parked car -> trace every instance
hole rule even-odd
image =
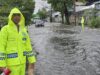
[[[35,23],[35,27],[44,27],[44,21],[40,20],[36,20]]]

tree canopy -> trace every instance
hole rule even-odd
[[[40,18],[41,19],[46,19],[47,17],[47,12],[45,8],[41,8],[43,9],[39,10],[37,14]]]
[[[57,11],[61,12],[62,16],[63,19],[64,15],[66,19],[66,23],[69,24],[70,24],[69,21],[70,12],[74,10],[74,3],[77,1],[85,2],[85,0],[47,0],[49,4],[50,3],[52,7],[55,11]]]
[[[16,7],[19,8],[24,15],[26,20],[26,24],[27,26],[30,22],[32,15],[34,11],[35,5],[35,1],[31,0],[5,0],[7,1],[3,0],[0,0],[0,24],[5,25],[3,24],[7,24],[7,18],[9,14],[9,12],[10,12],[12,8]],[[1,24],[1,22],[2,22],[2,23]]]
[[[73,1],[71,0],[48,0],[48,3],[50,3],[52,7],[55,11],[57,11],[61,12],[62,16],[66,15],[65,16],[67,25],[68,23],[69,25],[69,12],[71,8],[72,10],[73,6]]]

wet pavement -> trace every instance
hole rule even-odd
[[[33,46],[33,48],[40,54],[37,57],[37,62],[35,68],[35,75],[100,75],[100,30],[98,29],[91,29],[87,27],[86,27],[84,32],[81,31],[81,27],[79,26],[64,26],[58,23],[45,23],[46,26],[44,27],[37,28],[32,25],[29,27],[29,31]]]

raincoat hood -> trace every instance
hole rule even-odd
[[[12,20],[13,13],[14,14],[16,14],[17,13],[21,15],[21,18],[19,24],[21,28],[24,27],[25,27],[25,19],[23,15],[18,8],[13,8],[10,13],[8,19],[8,25],[13,27],[14,25],[15,27],[15,24]]]

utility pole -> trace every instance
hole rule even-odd
[[[74,8],[74,15],[75,25],[76,27],[76,3],[75,5],[76,0],[73,0]]]
[[[52,15],[53,9],[52,11],[52,7],[51,5],[50,14],[50,22],[52,22]]]

